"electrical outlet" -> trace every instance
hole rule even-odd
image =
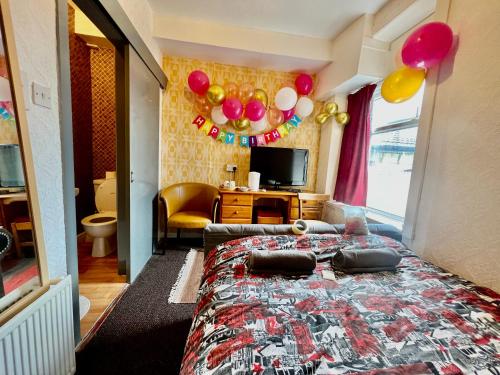
[[[233,164],[227,164],[226,167],[226,171],[228,172],[232,172],[237,170],[237,165]]]
[[[33,103],[36,105],[43,106],[41,107],[51,108],[51,96],[50,87],[46,87],[39,84],[35,82],[33,82],[32,87]]]

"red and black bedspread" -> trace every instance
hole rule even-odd
[[[476,286],[416,257],[397,242],[385,237],[377,236],[306,235],[302,236],[267,236],[251,237],[228,242],[212,250],[205,261],[205,269],[196,309],[182,364],[181,374],[349,374],[353,373],[376,374],[500,374],[500,295],[490,290]],[[250,249],[292,249],[313,250],[321,259],[344,247],[373,248],[385,246],[394,247],[404,255],[396,273],[385,272],[368,274],[348,275],[336,272],[336,280],[323,279],[322,270],[332,270],[329,262],[319,263],[314,275],[300,278],[248,274],[245,264]]]

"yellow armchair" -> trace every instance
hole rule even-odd
[[[200,183],[179,183],[167,187],[161,191],[160,198],[164,205],[165,213],[165,239],[169,228],[177,228],[177,237],[179,238],[181,229],[203,229],[207,225],[216,221],[216,216],[220,198],[218,189],[211,185]]]

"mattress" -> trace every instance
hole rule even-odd
[[[491,290],[477,286],[421,259],[395,240],[377,235],[358,236],[322,234],[301,236],[257,236],[230,241],[215,247],[206,257],[202,282],[181,369],[181,374],[453,374],[469,373],[500,374],[500,296]],[[291,277],[248,274],[245,262],[251,249],[314,251],[320,260],[314,274],[306,277]],[[373,248],[392,247],[404,256],[396,271],[350,275],[335,271],[335,280],[323,278],[323,271],[333,271],[328,259],[341,248]]]

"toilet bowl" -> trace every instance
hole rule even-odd
[[[116,239],[115,235],[117,227],[116,208],[116,179],[108,179],[100,184],[95,194],[95,202],[98,213],[85,217],[81,222],[87,235],[93,238],[92,257],[103,257],[115,251],[116,247]]]

